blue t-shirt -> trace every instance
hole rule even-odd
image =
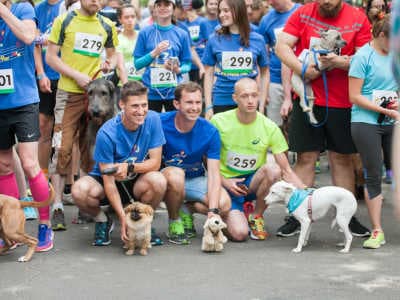
[[[391,71],[392,63],[392,57],[389,55],[385,56],[378,54],[368,43],[358,50],[352,58],[350,63],[349,76],[365,80],[361,89],[361,94],[373,102],[373,90],[388,91],[398,91],[399,88]],[[351,122],[361,122],[371,124],[378,124],[377,120],[380,113],[365,109],[356,105],[352,105]],[[386,117],[382,124],[391,124],[393,120]]]
[[[149,66],[147,66],[143,75],[142,80],[144,85],[149,88],[148,96],[149,100],[173,100],[176,84],[171,84],[170,75],[160,75],[166,73],[158,73],[159,76],[155,76],[157,70],[151,70],[156,69],[160,70],[165,62],[171,57],[177,57],[181,65],[184,63],[190,63],[191,59],[190,38],[187,32],[180,28],[174,25],[163,27],[156,24],[144,27],[139,33],[135,49],[133,55],[135,60],[149,53],[163,40],[169,40],[170,46],[167,51],[162,52],[160,56],[156,57]],[[177,74],[176,79],[178,85],[182,80],[182,74]],[[151,83],[151,74],[153,74],[153,86]]]
[[[190,23],[187,19],[184,23],[186,26],[189,32],[192,43],[192,44],[195,48],[195,50],[199,57],[201,58],[203,54],[205,46],[205,40],[200,37],[200,30],[201,24],[205,22],[206,18],[202,17],[198,17]],[[191,69],[194,70],[198,70],[198,67],[194,64],[193,63]]]
[[[223,35],[216,33],[212,34],[207,43],[202,59],[203,65],[214,66],[214,75],[217,79],[213,87],[212,97],[213,105],[219,106],[224,105],[236,105],[232,99],[232,95],[234,91],[234,84],[240,79],[245,77],[256,78],[258,74],[258,67],[268,67],[267,55],[264,40],[257,32],[250,31],[249,47],[244,47],[240,42],[240,34]],[[239,56],[250,52],[250,56]],[[223,68],[223,63],[228,67]],[[225,56],[224,61],[222,56]]]
[[[48,0],[45,0],[39,4],[35,7],[35,11],[38,22],[38,27],[41,35],[49,35],[53,24],[54,19],[59,15],[60,5],[64,4],[63,0],[59,0],[57,3],[53,4],[48,3]],[[47,77],[51,80],[58,80],[60,76],[59,73],[54,70],[47,64],[45,60],[45,56],[47,47],[42,46],[42,59],[43,63],[44,71]]]
[[[15,108],[39,102],[38,92],[35,78],[34,51],[34,44],[27,45],[16,37],[1,17],[0,20],[0,110]],[[30,3],[26,2],[12,4],[10,11],[14,16],[20,20],[33,20],[36,24],[36,19],[34,9]]]
[[[96,137],[96,141],[93,160],[96,162],[93,170],[88,174],[101,176],[98,163],[119,163],[128,161],[137,162],[143,162],[147,158],[148,152],[151,149],[159,147],[166,143],[160,120],[159,114],[153,111],[149,110],[144,122],[136,131],[130,131],[125,128],[122,122],[121,116],[122,112],[113,118],[107,121],[99,130]]]
[[[202,118],[197,119],[196,123],[190,132],[181,133],[176,129],[174,120],[177,112],[176,111],[161,113],[161,120],[166,140],[166,143],[163,147],[163,163],[167,166],[175,166],[184,169],[187,178],[192,178],[204,175],[205,171],[203,163],[203,158],[206,157],[206,158],[219,160],[221,143],[218,131],[210,122]]]
[[[216,28],[219,24],[219,23],[218,19],[212,20],[205,18],[205,20],[204,22],[200,24],[200,40],[204,41],[206,43],[210,36],[214,33]]]
[[[269,11],[261,20],[258,31],[264,38],[265,42],[268,47],[268,51],[270,62],[270,82],[275,83],[281,84],[281,62],[275,53],[276,34],[282,31],[285,25],[288,18],[297,8],[301,6],[299,3],[295,3],[293,7],[288,11],[281,13],[272,8]]]

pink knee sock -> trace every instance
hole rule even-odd
[[[41,170],[34,178],[29,178],[28,180],[32,195],[35,201],[41,202],[47,200],[49,196],[49,191],[48,182],[45,176]],[[39,213],[39,217],[40,221],[48,221],[50,218],[50,209],[48,205],[47,207],[43,207],[38,209]]]
[[[14,173],[11,173],[11,174],[0,176],[0,194],[3,194],[19,199],[19,192],[17,183],[16,178]]]

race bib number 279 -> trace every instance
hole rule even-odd
[[[102,52],[103,47],[102,36],[98,35],[77,32],[75,35],[75,40],[73,52],[81,54],[86,56],[99,57],[101,52]]]

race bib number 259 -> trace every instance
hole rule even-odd
[[[232,170],[236,171],[240,173],[248,173],[256,170],[258,156],[256,155],[250,155],[240,154],[229,151],[227,154],[227,167]]]

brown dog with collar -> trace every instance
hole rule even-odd
[[[5,246],[0,250],[0,254],[4,253],[9,250],[13,243],[19,243],[26,244],[28,247],[26,254],[18,259],[19,262],[26,262],[30,260],[36,248],[38,241],[36,238],[32,237],[25,233],[25,216],[23,210],[24,207],[31,207],[38,208],[48,206],[53,202],[55,195],[53,187],[49,184],[49,197],[46,201],[40,202],[33,201],[31,202],[20,201],[16,198],[1,194],[0,195],[0,237],[5,242]]]

